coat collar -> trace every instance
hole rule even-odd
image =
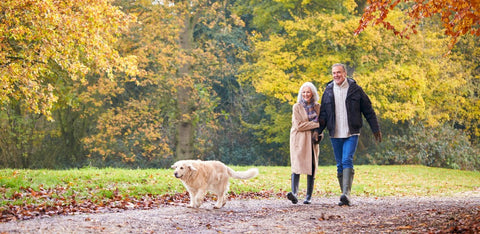
[[[359,86],[358,85],[354,79],[350,78],[347,77],[346,79],[348,82],[349,87],[348,90],[347,94],[347,98],[351,95],[358,90]],[[327,89],[331,89],[333,91],[334,82],[332,79],[331,81],[327,83],[326,88]]]

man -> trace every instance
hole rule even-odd
[[[339,63],[332,66],[332,70],[333,80],[327,84],[326,88],[322,96],[319,118],[320,128],[316,130],[320,133],[326,128],[328,129],[337,165],[337,176],[342,193],[338,205],[342,206],[345,205],[350,206],[351,202],[349,198],[354,175],[353,160],[354,154],[356,150],[362,124],[362,114],[366,119],[377,141],[381,142],[382,136],[376,115],[371,105],[371,101],[361,87],[352,78],[347,78],[347,74],[345,65]]]

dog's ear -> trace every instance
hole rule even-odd
[[[192,171],[196,171],[197,169],[192,165],[194,164],[189,164],[186,166],[192,170]]]

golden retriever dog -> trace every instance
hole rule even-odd
[[[258,168],[252,168],[246,171],[238,172],[235,171],[219,161],[184,160],[176,161],[171,167],[174,169],[174,176],[180,179],[188,191],[190,198],[190,203],[187,207],[199,208],[203,202],[207,191],[211,191],[217,195],[217,201],[213,208],[219,209],[224,206],[227,200],[226,196],[229,189],[229,178],[231,177],[237,179],[249,179],[258,175]]]

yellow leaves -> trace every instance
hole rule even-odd
[[[456,118],[458,114],[458,105],[466,101],[462,90],[465,86],[468,75],[463,70],[463,65],[457,62],[441,56],[435,58],[429,57],[429,50],[425,48],[423,50],[426,57],[417,55],[409,62],[405,62],[398,64],[391,62],[384,65],[384,67],[364,74],[360,73],[356,73],[356,79],[370,95],[374,106],[382,117],[396,121],[421,121],[425,123],[429,126],[436,126],[439,124]]]
[[[343,3],[344,7],[346,8],[349,13],[353,13],[355,12],[355,8],[358,6],[356,2],[354,1],[356,0],[345,0]]]
[[[233,13],[230,17],[232,18],[234,25],[242,27],[245,27],[245,23],[238,15],[234,14]]]
[[[59,82],[55,80],[68,79],[85,83],[84,76],[89,72],[104,72],[111,77],[114,67],[120,71],[127,67],[129,73],[134,74],[136,67],[131,65],[133,60],[129,59],[129,65],[123,65],[121,57],[113,49],[118,34],[127,28],[132,19],[111,5],[110,1],[99,0],[85,1],[69,1],[37,0],[32,1],[20,0],[7,0],[1,2],[1,9],[5,9],[5,17],[0,19],[0,29],[4,37],[0,38],[0,56],[3,60],[0,65],[0,73],[2,77],[8,77],[17,88],[1,93],[0,100],[27,100],[27,110],[43,114],[51,118],[50,111],[57,99],[55,91]],[[20,87],[27,82],[17,82],[27,77],[34,86],[28,86]],[[66,75],[60,76],[58,69],[62,70]]]
[[[283,102],[294,103],[296,94],[300,85],[304,82],[309,81],[322,84],[330,81],[330,66],[341,61],[346,63],[345,58],[351,52],[346,48],[355,48],[361,40],[357,37],[353,37],[351,33],[356,24],[356,19],[339,14],[315,13],[305,17],[296,17],[292,20],[280,22],[286,33],[278,35],[269,35],[268,40],[261,40],[256,37],[254,41],[255,49],[254,55],[256,60],[253,64],[246,64],[242,69],[246,71],[242,75],[243,81],[250,80],[257,92],[274,97]],[[322,85],[317,88],[321,91]]]
[[[421,81],[415,83],[414,79],[410,79],[411,69],[416,70],[415,68],[390,64],[388,69],[380,69],[374,73],[370,73],[365,75],[357,74],[357,80],[364,88],[369,95],[375,108],[383,118],[390,119],[394,121],[401,121],[408,120],[422,114],[424,108],[422,94],[425,87]]]
[[[110,160],[114,158],[120,159],[125,162],[132,162],[137,160],[147,160],[166,157],[172,154],[169,142],[169,138],[165,131],[166,127],[162,125],[164,121],[160,110],[155,107],[155,100],[133,100],[123,107],[111,110],[102,115],[97,124],[97,133],[88,137],[83,140],[86,146],[90,148],[92,152],[104,157],[103,160]],[[143,159],[137,158],[142,156]]]
[[[256,46],[259,57],[259,61],[253,68],[252,73],[245,73],[242,79],[250,79],[258,92],[273,96],[283,101],[291,101],[293,100],[291,95],[285,95],[297,91],[293,91],[298,88],[295,83],[292,83],[293,75],[285,72],[287,70],[295,66],[295,61],[297,58],[297,54],[284,50],[285,43],[284,39],[280,37],[272,36],[270,41],[263,42],[259,41]],[[246,65],[244,69],[249,68]]]

